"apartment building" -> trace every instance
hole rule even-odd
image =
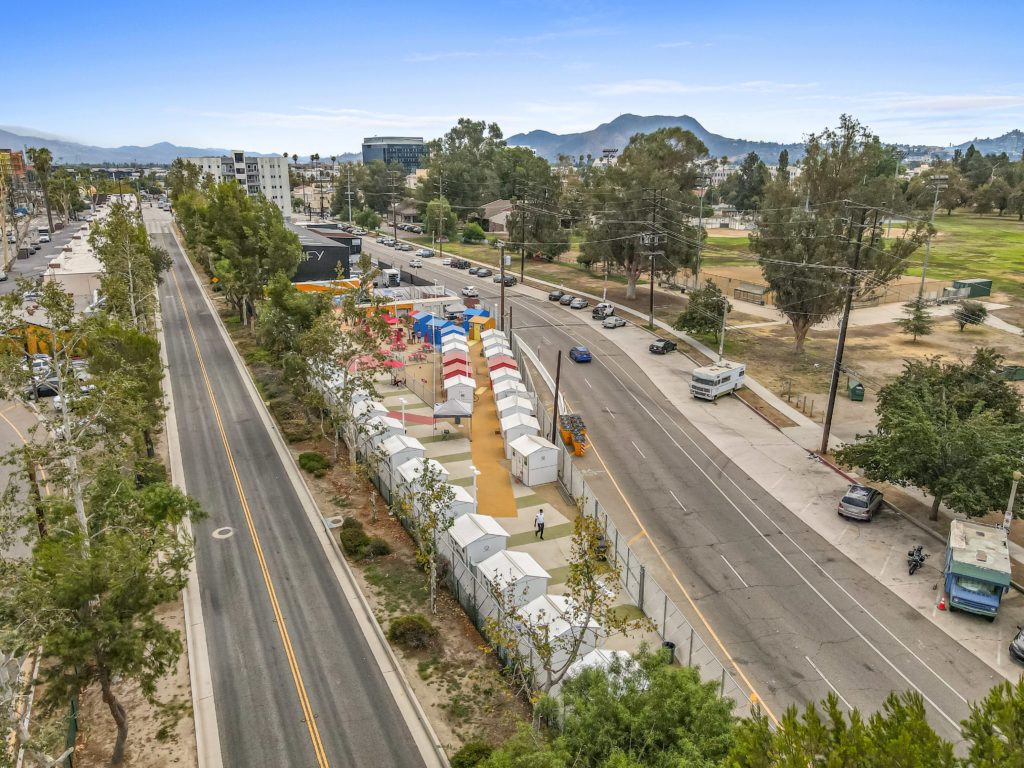
[[[369,137],[363,139],[362,150],[363,163],[367,164],[374,160],[381,160],[387,164],[396,161],[403,165],[407,175],[412,173],[421,166],[427,155],[427,150],[422,137]]]
[[[261,193],[269,200],[273,202],[288,216],[291,212],[288,166],[287,160],[282,156],[251,156],[240,150],[233,150],[230,155],[218,157],[202,157],[182,158],[199,166],[202,176],[211,175],[218,181],[233,179],[245,188],[250,196],[256,196]]]
[[[0,149],[0,172],[7,178],[13,177],[19,179],[23,179],[25,175],[25,163],[23,151],[8,149]]]

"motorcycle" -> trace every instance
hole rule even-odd
[[[931,555],[922,552],[923,547],[922,545],[918,545],[907,552],[909,574],[912,575],[923,565],[926,558]]]

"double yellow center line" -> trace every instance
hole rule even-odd
[[[303,681],[268,567],[240,479],[203,358],[175,271],[171,269],[171,273],[200,367],[223,445],[248,527],[279,631],[309,733],[320,768],[325,768],[329,765]]]

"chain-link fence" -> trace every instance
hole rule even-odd
[[[565,493],[579,504],[581,511],[598,519],[602,525],[609,554],[613,554],[620,569],[623,589],[653,623],[663,642],[671,645],[677,660],[686,665],[698,667],[702,678],[719,683],[722,694],[734,700],[736,715],[743,717],[750,714],[750,699],[746,690],[739,685],[662,586],[647,572],[643,562],[620,533],[577,467],[567,446],[560,439],[555,441],[559,448],[558,476]],[[526,360],[530,361],[539,374],[543,369],[538,359],[518,338],[513,331],[511,345],[526,387],[534,403],[541,434],[551,439],[555,409],[547,410],[540,401]],[[545,381],[545,385],[551,388],[551,382]]]

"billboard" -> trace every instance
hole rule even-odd
[[[343,245],[303,244],[303,256],[292,278],[292,283],[319,281],[328,281],[334,279],[338,276],[338,265],[342,265],[342,275],[345,279],[350,277],[349,250]]]

